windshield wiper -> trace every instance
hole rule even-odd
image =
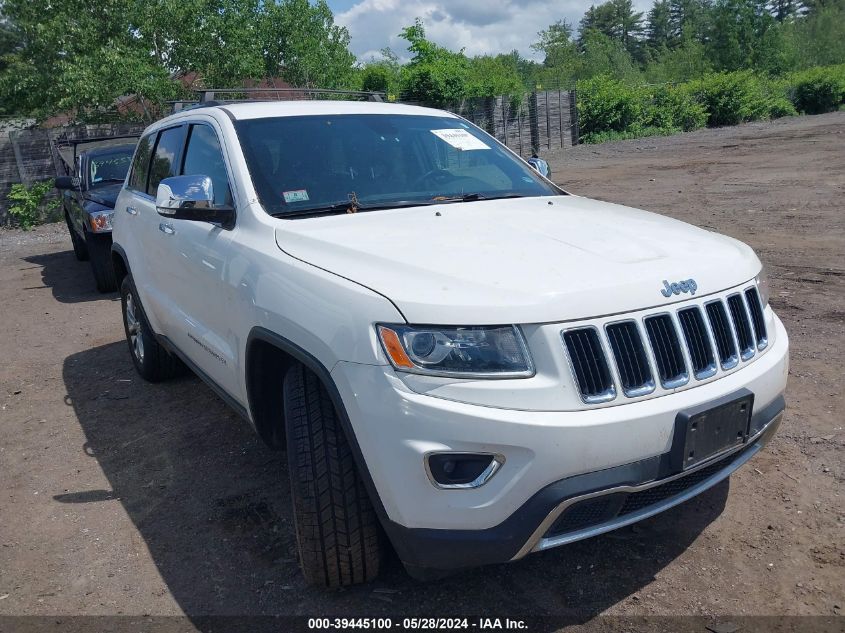
[[[471,193],[455,196],[437,196],[431,200],[436,203],[467,202],[482,200],[492,200],[512,198],[521,198],[526,196],[519,194],[509,193],[511,194],[494,195],[490,196],[479,193]]]
[[[352,204],[348,201],[341,202],[290,211],[279,211],[271,214],[272,217],[283,218],[296,218],[370,211],[412,207],[436,204],[434,201],[422,200],[403,200],[403,201],[368,204]]]
[[[390,202],[368,204],[354,203],[350,200],[337,202],[319,206],[288,211],[278,211],[271,214],[272,217],[283,218],[298,218],[371,211],[434,205],[455,202],[468,202],[480,200],[493,200],[511,198],[521,198],[526,196],[514,193],[490,196],[478,193],[471,193],[458,196],[440,196],[427,200],[405,200]]]

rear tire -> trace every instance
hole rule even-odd
[[[378,575],[382,555],[381,534],[377,516],[355,465],[351,449],[342,429],[333,403],[324,385],[315,374],[300,364],[295,364],[286,374],[284,382],[284,403],[289,467],[300,563],[306,582],[331,588],[369,582]]]
[[[86,245],[83,239],[79,236],[74,228],[67,211],[64,212],[65,219],[69,232],[72,243],[74,254],[78,261],[87,261],[89,256]]]
[[[120,293],[125,333],[132,361],[138,373],[146,380],[152,382],[159,382],[176,376],[184,372],[184,364],[177,358],[169,353],[157,340],[150,327],[137,294],[131,275],[127,275],[123,280]]]
[[[112,292],[117,290],[117,281],[111,257],[111,235],[96,235],[89,233],[86,236],[86,244],[97,289],[102,293]]]

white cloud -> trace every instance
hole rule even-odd
[[[348,27],[351,37],[351,49],[362,61],[371,58],[383,47],[390,46],[402,59],[407,57],[407,42],[398,35],[402,28],[412,24],[417,16],[424,21],[428,38],[453,50],[465,49],[468,55],[493,54],[515,50],[528,57],[538,58],[529,46],[537,40],[537,32],[558,20],[565,18],[576,27],[585,10],[593,3],[588,0],[361,0],[347,10],[336,15],[336,23]],[[650,0],[635,0],[635,6],[644,11],[650,7]]]

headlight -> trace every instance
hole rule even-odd
[[[89,214],[89,224],[93,232],[97,233],[111,231],[112,229],[112,218],[115,212],[111,211],[97,211]]]
[[[522,334],[516,326],[466,327],[437,327],[394,325],[378,325],[378,334],[388,357],[396,370],[429,375],[474,378],[508,378],[529,377],[534,375],[534,369]]]
[[[756,278],[756,281],[761,302],[764,308],[768,305],[770,296],[770,287],[769,276],[764,265]]]

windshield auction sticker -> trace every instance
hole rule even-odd
[[[296,202],[309,201],[307,190],[303,190],[299,190],[287,191],[283,192],[283,197],[286,203],[292,203]]]
[[[441,129],[437,130],[431,130],[432,133],[457,149],[462,150],[479,150],[490,149],[490,147],[480,140],[472,135],[467,130],[461,129]]]

